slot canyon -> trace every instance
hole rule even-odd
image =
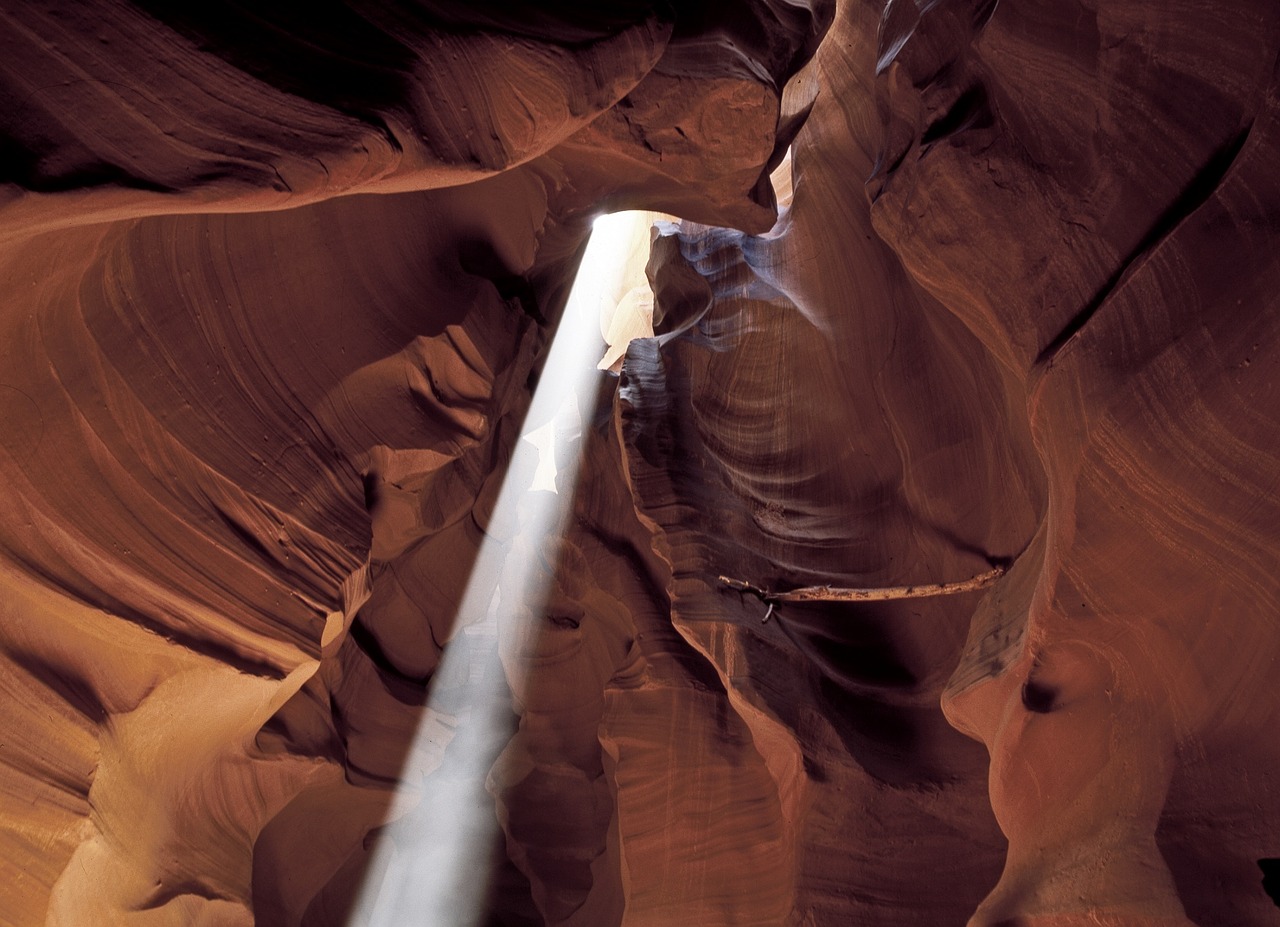
[[[457,0],[0,0],[0,927],[1275,927],[1280,924],[1280,6],[1273,0],[641,0],[523,4]]]

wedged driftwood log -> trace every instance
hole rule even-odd
[[[768,603],[791,602],[854,602],[891,601],[951,595],[984,589],[999,579],[1005,572],[1003,568],[995,568],[964,580],[944,583],[920,584],[874,588],[850,588],[825,585],[803,587],[779,592],[773,592],[746,581],[719,576],[719,581],[729,588],[752,594]]]

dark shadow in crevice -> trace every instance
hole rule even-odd
[[[1280,858],[1262,858],[1256,862],[1263,874],[1262,885],[1263,890],[1280,909]]]

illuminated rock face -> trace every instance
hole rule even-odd
[[[1277,920],[1257,862],[1280,856],[1280,392],[1280,76],[1280,12],[1267,0],[1172,6],[1152,0],[758,3],[728,6],[552,4],[515,14],[464,4],[323,4],[301,13],[179,12],[152,2],[0,10],[0,292],[0,553],[0,924],[347,924],[388,815],[433,829],[396,785],[444,789],[478,699],[510,715],[488,776],[495,844],[483,924],[1264,925]],[[498,492],[592,215],[617,208],[653,208],[691,220],[656,233],[650,264],[656,337],[633,343],[621,371],[581,401],[583,470],[562,543],[493,517]],[[473,677],[436,673],[472,563],[485,538],[543,563],[554,582],[541,633],[486,665],[506,687],[484,695]],[[924,600],[767,606],[718,582],[720,574],[766,586],[882,587],[964,579],[995,566],[1007,571],[989,591]],[[790,144],[794,193],[777,218],[769,174]]]

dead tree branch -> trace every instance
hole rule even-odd
[[[845,588],[826,585],[803,587],[783,592],[773,592],[745,581],[723,576],[718,577],[720,582],[731,589],[755,595],[770,606],[766,621],[777,603],[829,601],[836,602],[888,601],[958,594],[987,588],[1005,573],[1004,568],[996,567],[991,570],[964,580],[946,583],[926,584],[873,588]]]

